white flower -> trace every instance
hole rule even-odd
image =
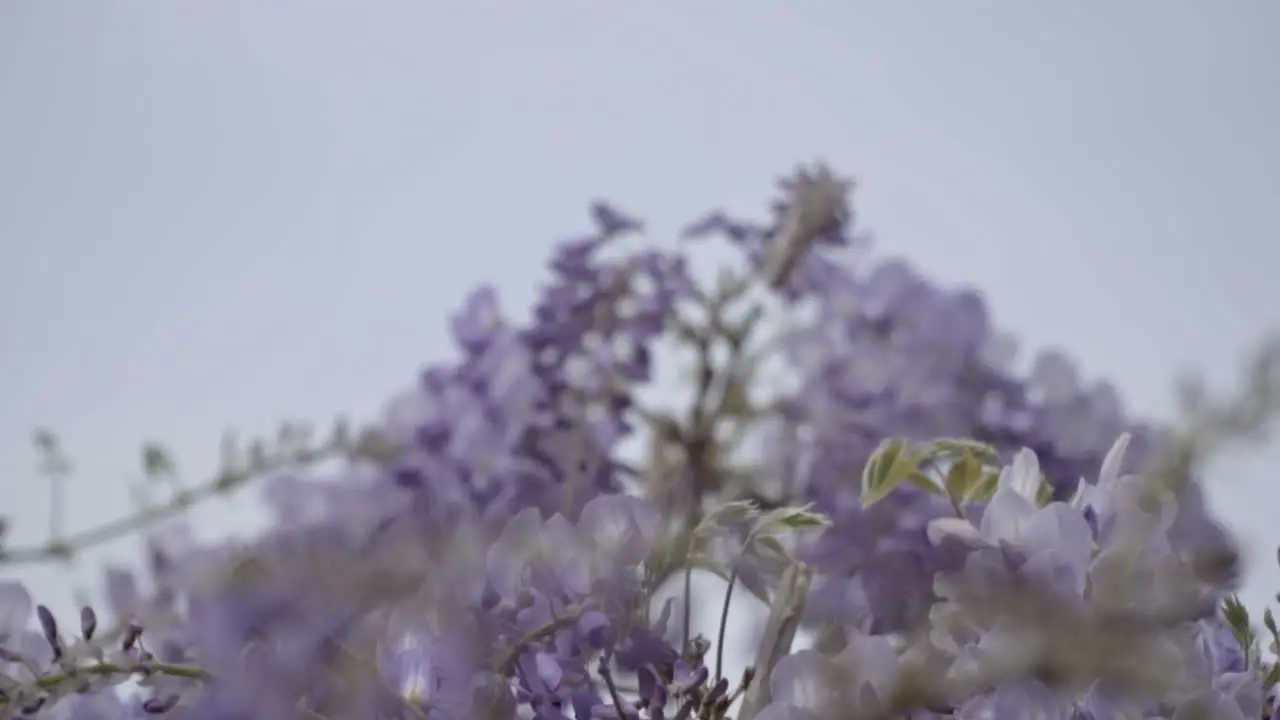
[[[6,638],[11,638],[19,635],[27,628],[33,609],[33,601],[28,591],[21,583],[12,581],[2,581],[0,585],[0,642],[4,642]]]
[[[1093,532],[1080,510],[1062,502],[1051,503],[1043,508],[1037,508],[1037,496],[1042,480],[1038,459],[1033,451],[1024,448],[1001,473],[996,492],[985,509],[978,528],[963,518],[942,518],[931,521],[927,529],[929,539],[936,545],[949,535],[984,545],[995,546],[1006,543],[1020,547],[1028,556],[1028,571],[1059,577],[1078,593],[1083,593],[1085,577],[1093,551]]]
[[[1122,484],[1129,480],[1130,476],[1120,476],[1120,469],[1124,456],[1131,442],[1131,434],[1125,433],[1120,435],[1104,458],[1099,471],[1096,484],[1092,484],[1080,477],[1075,494],[1070,501],[1071,506],[1079,508],[1093,507],[1096,512],[1101,512],[1111,496],[1115,494]]]
[[[937,545],[945,536],[955,536],[965,539],[997,545],[1000,540],[1016,543],[1020,539],[1023,525],[1036,513],[1036,497],[1041,481],[1038,459],[1033,451],[1024,448],[1017,455],[1012,464],[1002,469],[998,482],[997,490],[983,515],[980,528],[973,526],[968,520],[961,518],[941,518],[930,521],[927,531],[930,540]]]

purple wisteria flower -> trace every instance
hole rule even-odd
[[[722,236],[745,257],[747,272],[704,288],[679,249],[624,248],[645,224],[600,200],[590,207],[595,231],[557,245],[547,263],[550,277],[525,318],[506,312],[496,287],[478,286],[449,320],[456,353],[425,368],[357,443],[350,462],[334,472],[288,469],[265,480],[274,523],[259,537],[222,545],[148,543],[147,577],[109,569],[106,614],[81,613],[78,639],[16,584],[0,583],[0,717],[42,714],[81,720],[161,715],[179,720],[411,720],[970,720],[1253,719],[1266,717],[1279,673],[1261,660],[1253,630],[1228,609],[1238,570],[1232,539],[1208,512],[1196,482],[1147,471],[1172,441],[1167,429],[1127,416],[1114,387],[1086,380],[1062,352],[1041,352],[1026,374],[1012,369],[1011,348],[977,291],[941,287],[901,260],[875,257],[853,227],[852,182],[820,166],[785,179],[763,223],[713,214],[689,227],[688,237]],[[742,677],[727,677],[722,651],[729,609],[745,591],[770,605],[754,664]],[[692,349],[698,357],[689,407],[665,414],[645,405],[669,340]],[[681,618],[694,603],[724,608],[714,643]],[[759,398],[756,348],[790,382],[773,397]],[[756,320],[771,308],[787,314],[773,356]],[[691,578],[696,568],[726,579],[724,594],[702,598]],[[802,625],[818,634],[812,648],[792,647]],[[642,432],[650,455],[636,459],[628,441]],[[141,690],[115,694],[120,678],[136,680]],[[658,599],[683,582],[679,600]]]
[[[912,717],[1017,718],[1205,717],[1231,719],[1263,716],[1264,688],[1232,632],[1215,608],[1230,588],[1196,571],[1192,540],[1172,533],[1180,495],[1149,480],[1118,472],[1129,439],[1123,436],[1109,453],[1097,484],[1084,483],[1072,501],[1043,501],[1043,478],[1035,453],[1025,449],[1001,472],[996,492],[973,521],[965,517],[941,517],[929,523],[928,536],[935,545],[958,539],[970,548],[960,569],[935,575],[937,602],[931,605],[924,633],[898,637],[850,632],[845,649],[834,655],[805,650],[787,657],[773,672],[773,701],[758,718],[837,718],[857,707],[857,717],[886,717],[876,706],[911,686],[912,673],[924,673],[931,684]],[[903,706],[891,717],[907,717]]]
[[[135,623],[128,623],[117,632],[99,633],[97,612],[91,607],[83,607],[79,613],[78,634],[69,634],[45,605],[35,605],[25,587],[16,582],[0,582],[0,718],[52,715],[77,720],[100,718],[128,718],[168,711],[190,690],[194,681],[208,677],[200,668],[183,664],[184,658],[164,647],[155,652],[142,639],[143,629]],[[143,690],[143,699],[125,702],[112,693],[131,680]],[[39,629],[32,629],[32,618]]]

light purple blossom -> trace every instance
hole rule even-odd
[[[903,261],[874,256],[853,227],[852,182],[820,167],[785,178],[764,222],[714,213],[688,227],[687,237],[721,236],[744,257],[750,275],[711,291],[694,276],[684,249],[624,248],[645,224],[601,200],[590,206],[591,233],[557,245],[528,317],[504,307],[498,288],[478,286],[449,319],[454,353],[427,366],[368,432],[377,447],[335,471],[281,470],[263,483],[275,523],[259,537],[226,545],[149,543],[146,575],[108,569],[104,612],[86,608],[77,622],[53,616],[16,583],[0,583],[0,718],[36,714],[78,720],[164,715],[177,720],[379,719],[722,720],[750,702],[757,720],[1108,720],[1112,718],[1257,720],[1273,712],[1256,640],[1223,603],[1237,582],[1236,549],[1193,481],[1160,485],[1147,470],[1169,443],[1168,430],[1128,415],[1112,385],[1089,379],[1062,351],[1042,351],[1027,374],[1013,370],[1012,349],[978,291],[940,286]],[[820,638],[810,650],[782,646],[744,677],[725,677],[718,647],[678,619],[684,601],[655,599],[690,566],[711,570],[762,599],[792,627],[802,622]],[[915,442],[962,438],[991,448],[981,462],[1000,470],[993,492],[979,496],[928,487],[957,459],[926,458],[913,476],[870,505],[858,478],[886,437]],[[721,317],[718,309],[752,296],[736,286],[780,297],[788,319],[775,358],[791,383],[774,398],[731,397],[737,352],[764,341],[733,323],[765,305]],[[702,361],[692,405],[667,417],[646,405],[666,342],[690,344]],[[799,567],[814,576],[786,602],[779,584]],[[637,434],[653,442],[652,457],[634,458]],[[114,689],[127,678],[141,691],[119,698]]]

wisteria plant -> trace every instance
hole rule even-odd
[[[979,293],[936,286],[903,261],[875,257],[854,233],[850,182],[819,165],[791,176],[764,221],[750,222],[715,212],[690,226],[678,248],[630,247],[642,224],[601,201],[591,206],[595,232],[560,244],[549,261],[551,278],[524,321],[503,312],[494,288],[478,288],[451,321],[458,357],[426,369],[378,423],[353,433],[342,424],[319,446],[291,425],[274,447],[227,448],[225,470],[204,488],[179,488],[172,503],[139,519],[153,522],[261,476],[276,522],[254,541],[208,546],[151,537],[145,583],[123,568],[106,571],[107,618],[86,606],[75,623],[56,618],[16,581],[0,584],[0,716],[105,720],[159,715],[181,720],[390,719],[470,720],[872,720],[946,718],[961,720],[1280,719],[1273,694],[1280,668],[1268,660],[1259,633],[1278,634],[1269,612],[1258,629],[1235,597],[1239,559],[1232,538],[1207,511],[1196,475],[1199,458],[1221,441],[1258,427],[1272,409],[1270,385],[1259,379],[1235,405],[1196,404],[1198,423],[1169,427],[1128,417],[1111,385],[1083,381],[1064,354],[1042,353],[1029,372],[1017,371]],[[746,672],[730,675],[724,654],[730,606],[752,596],[769,608]],[[0,563],[62,558],[139,526],[127,519],[33,548],[0,550]],[[672,411],[647,400],[657,363],[682,352],[693,356],[689,399]],[[705,284],[691,268],[692,241],[723,239],[746,262]],[[694,604],[721,606],[720,623],[699,634],[691,615]],[[163,452],[149,447],[144,458],[152,475],[173,472]],[[706,596],[694,574],[719,575],[722,595]],[[319,472],[313,461],[341,456],[339,472]],[[39,444],[56,461],[57,443],[46,433]]]

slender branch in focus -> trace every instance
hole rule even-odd
[[[718,631],[716,650],[715,680],[719,681],[723,676],[723,659],[729,612],[730,610],[733,592],[737,579],[737,565],[736,562],[728,577]]]
[[[79,675],[113,675],[158,674],[196,680],[208,680],[212,678],[211,674],[200,668],[192,666],[152,662],[141,663],[134,665],[127,665],[106,662],[76,667],[74,673],[60,673],[41,676],[35,684],[42,689],[51,689]]]

